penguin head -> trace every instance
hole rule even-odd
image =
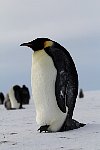
[[[52,46],[54,42],[51,40],[47,38],[38,38],[30,42],[21,44],[20,46],[27,46],[31,48],[34,52],[37,51],[47,48]]]

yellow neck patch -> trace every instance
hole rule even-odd
[[[53,42],[51,41],[45,41],[44,44],[44,48],[51,47],[53,44]]]

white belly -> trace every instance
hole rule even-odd
[[[63,123],[66,117],[66,114],[68,113],[63,113],[59,108],[56,101],[55,90],[55,83],[56,79],[57,71],[53,64],[52,58],[43,50],[42,50],[34,53],[32,57],[32,74],[31,78],[32,82],[32,92],[35,105],[36,109],[36,120],[38,125],[41,126],[46,125],[50,125],[49,130],[51,131],[55,131],[59,130]]]
[[[16,108],[17,110],[20,106],[20,103],[19,103],[16,101],[14,93],[13,88],[11,88],[8,94],[9,94],[9,98],[11,103],[11,108]]]

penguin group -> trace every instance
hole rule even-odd
[[[28,87],[27,88],[24,84],[22,87],[18,85],[14,85],[9,91],[4,98],[4,95],[1,91],[0,96],[0,103],[3,104],[4,104],[4,105],[7,110],[22,109],[23,108],[22,105],[29,104],[30,97],[30,93]]]
[[[32,84],[32,94],[34,98],[34,102],[36,111],[36,121],[39,127],[38,131],[43,132],[59,132],[66,131],[76,129],[85,126],[85,124],[77,121],[73,119],[73,114],[78,93],[78,75],[75,64],[69,52],[62,46],[58,43],[50,39],[46,38],[38,38],[34,40],[26,43],[21,44],[20,46],[26,46],[32,49],[33,50],[32,59],[31,86]],[[20,107],[20,105],[17,106]]]

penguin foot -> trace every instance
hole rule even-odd
[[[8,110],[17,110],[18,108],[11,108]],[[26,109],[23,107],[21,108],[18,109]]]
[[[19,109],[26,109],[24,107],[20,107]]]
[[[64,123],[60,130],[62,132],[63,131],[67,131],[80,128],[81,127],[83,127],[87,124],[81,123],[80,123],[77,121],[73,119],[67,119]]]
[[[16,110],[16,108],[10,108],[10,110]]]
[[[43,125],[45,126],[41,126],[38,130],[39,131],[40,129],[40,133],[44,131],[47,132],[48,130],[49,125]]]

